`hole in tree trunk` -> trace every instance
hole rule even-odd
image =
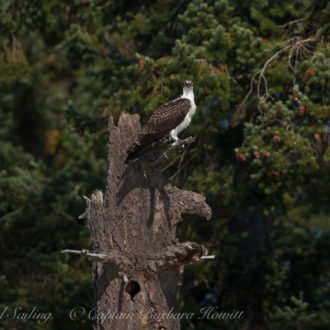
[[[125,290],[126,292],[130,294],[131,298],[132,302],[133,300],[133,298],[137,295],[140,290],[140,285],[135,281],[131,281],[126,285]]]

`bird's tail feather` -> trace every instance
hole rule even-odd
[[[154,151],[163,146],[169,142],[169,138],[163,138],[150,144],[145,145],[141,145],[135,144],[132,148],[128,153],[128,155],[125,161],[125,164],[132,163],[132,162],[137,160],[148,153]]]
[[[129,163],[139,158],[148,152],[148,146],[135,145],[131,151],[129,153],[125,161],[125,164]]]

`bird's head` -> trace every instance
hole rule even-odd
[[[189,80],[186,80],[185,82],[184,80],[183,87],[187,87],[188,88],[193,87],[193,82]]]

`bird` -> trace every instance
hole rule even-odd
[[[193,82],[187,79],[183,84],[183,92],[181,96],[158,107],[152,114],[146,124],[137,138],[137,140],[129,151],[125,163],[129,163],[131,161],[139,158],[143,155],[150,151],[151,147],[157,142],[167,137],[172,141],[172,145],[176,145],[179,141],[178,135],[189,126],[196,111],[196,106],[194,98]]]

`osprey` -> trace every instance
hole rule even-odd
[[[138,158],[150,150],[151,146],[157,141],[161,140],[165,137],[170,137],[174,145],[179,142],[178,134],[188,127],[194,114],[195,114],[196,108],[194,98],[193,85],[192,81],[185,81],[183,85],[183,94],[178,98],[164,104],[157,108],[153,113],[141,133],[138,137],[137,141],[131,149],[125,162],[125,163]]]

